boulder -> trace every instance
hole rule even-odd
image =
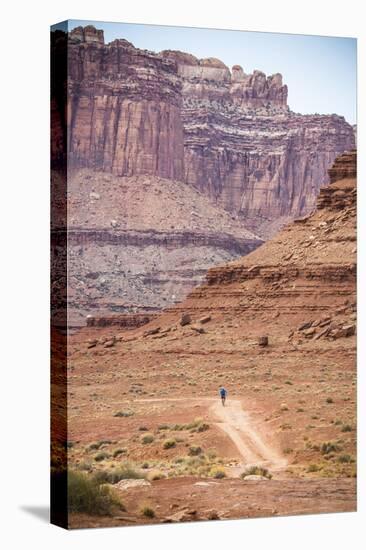
[[[262,336],[258,338],[258,345],[262,347],[264,347],[268,346],[269,340],[268,341],[268,336]]]
[[[114,485],[114,487],[120,490],[126,490],[137,487],[147,487],[152,486],[150,482],[144,479],[123,479]]]
[[[185,326],[191,323],[191,316],[187,313],[183,313],[180,320],[180,325],[183,326]]]

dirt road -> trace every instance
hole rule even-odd
[[[240,400],[232,399],[228,400],[223,407],[219,399],[207,398],[194,398],[188,400],[184,398],[167,398],[163,401],[184,401],[186,405],[188,401],[194,403],[208,402],[207,420],[213,423],[229,437],[237,448],[243,460],[243,464],[238,469],[238,473],[251,465],[264,466],[273,471],[280,471],[286,468],[287,464],[287,460],[275,449],[265,442],[254,426],[252,420],[247,413],[243,410]],[[137,401],[144,402],[162,401],[159,398],[143,399]]]
[[[250,419],[243,409],[239,400],[229,400],[224,407],[220,402],[216,401],[210,408],[210,413],[220,421],[214,423],[229,436],[239,451],[246,467],[253,465],[259,465],[268,467],[273,471],[277,471],[286,467],[287,461],[274,449],[264,442],[260,435],[251,424]]]

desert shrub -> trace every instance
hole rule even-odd
[[[317,465],[319,464],[310,464],[307,469],[307,472],[312,473],[317,472],[321,470],[321,466]]]
[[[189,447],[189,451],[188,454],[191,456],[196,456],[201,454],[202,453],[202,449],[201,447],[196,445],[193,445]]]
[[[212,467],[209,473],[210,476],[216,479],[221,479],[226,477],[226,473],[224,469],[224,468],[216,466],[214,467]]]
[[[149,464],[148,462],[144,462],[141,466],[142,469],[147,469],[149,468]]]
[[[348,424],[346,424],[342,426],[341,431],[342,432],[351,432],[352,430],[352,426]]]
[[[323,455],[326,455],[330,453],[339,451],[340,449],[339,445],[333,442],[325,442],[321,445],[320,450]]]
[[[91,443],[87,448],[87,450],[98,450],[104,445],[108,445],[112,443],[112,441],[110,440],[99,440],[101,441]]]
[[[90,471],[92,470],[92,466],[90,462],[85,461],[81,461],[78,465],[77,467],[79,470],[86,471]]]
[[[208,430],[210,426],[209,425],[209,424],[202,422],[204,423],[200,423],[197,428],[197,432],[203,432]]]
[[[141,440],[142,444],[151,444],[154,440],[154,436],[151,434],[149,433],[142,436],[141,435]]]
[[[148,431],[148,428],[145,426],[141,426],[137,429],[139,429],[139,431],[144,432]]]
[[[264,477],[270,479],[272,478],[272,474],[270,473],[268,469],[261,466],[253,465],[245,470],[240,476],[243,480],[246,476],[252,475],[256,475]]]
[[[143,506],[141,509],[141,514],[146,517],[150,518],[154,518],[155,516],[155,512],[151,507],[147,506]]]
[[[340,463],[354,463],[355,461],[353,457],[351,455],[347,454],[343,454],[338,457],[337,460]]]
[[[162,424],[158,426],[158,430],[169,430],[170,426],[166,424]]]
[[[94,476],[90,476],[84,473],[72,471],[68,471],[68,508],[69,512],[78,512],[87,513],[93,515],[110,515],[115,508],[124,509],[123,505],[117,496],[110,487],[101,484]]]
[[[100,452],[94,456],[94,460],[97,462],[100,462],[108,458],[110,458],[111,455],[109,453],[105,452]]]
[[[125,448],[117,448],[119,449],[115,449],[113,453],[113,458],[115,458],[121,455],[121,454],[125,454],[127,451],[127,449]]]
[[[114,414],[114,417],[129,417],[134,415],[134,412],[132,411],[119,411]]]
[[[283,452],[285,454],[291,454],[293,453],[293,449],[289,447],[288,447],[284,449]]]
[[[69,441],[66,443],[66,447],[69,449],[73,448],[74,447],[74,443],[73,441]]]
[[[217,456],[217,454],[215,450],[214,449],[210,449],[207,451],[207,455],[210,460],[212,460],[216,458]]]
[[[174,439],[169,439],[164,441],[163,446],[164,449],[168,449],[172,448],[176,446],[176,440]]]
[[[150,474],[149,479],[152,481],[154,481],[162,479],[166,477],[165,474],[160,471],[155,471]]]
[[[129,464],[126,464],[122,466],[115,469],[109,469],[101,470],[95,473],[95,479],[100,483],[108,483],[113,484],[117,483],[123,479],[141,479],[144,477],[141,473],[136,470]]]
[[[330,397],[329,397],[326,399],[326,403],[329,404],[335,403],[334,402],[334,400]]]

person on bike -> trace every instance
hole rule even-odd
[[[222,402],[222,405],[225,406],[225,403],[227,395],[227,391],[224,387],[220,387],[219,392],[220,397]]]

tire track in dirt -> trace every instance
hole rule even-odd
[[[214,424],[227,434],[237,448],[244,461],[246,466],[256,465],[269,467],[273,471],[278,471],[284,469],[288,462],[274,449],[264,442],[257,430],[252,427],[249,416],[243,409],[239,400],[229,400],[224,407],[220,402],[216,402],[211,406],[210,411],[219,421]]]
[[[230,438],[238,450],[243,460],[245,468],[253,465],[264,466],[271,469],[271,471],[280,471],[286,468],[287,464],[287,460],[275,449],[271,447],[264,441],[259,433],[252,425],[250,417],[242,408],[240,400],[232,399],[228,400],[225,406],[222,405],[220,400],[206,397],[188,398],[161,398],[139,399],[136,402],[151,402],[162,401],[177,402],[182,401],[195,403],[205,401],[213,404],[208,409],[208,418],[222,431]]]

